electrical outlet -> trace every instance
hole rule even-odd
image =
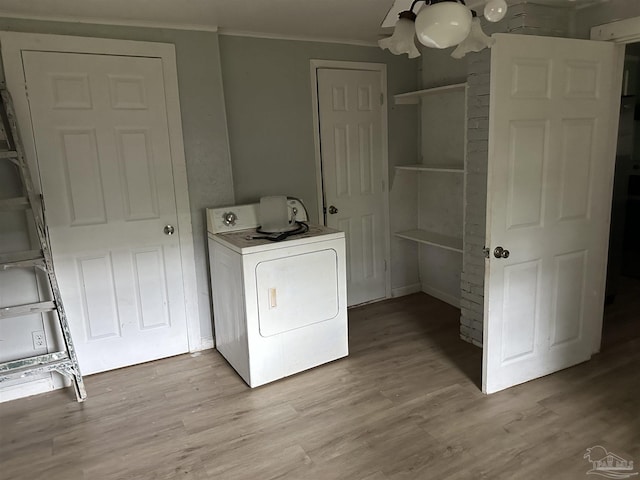
[[[33,331],[32,333],[33,347],[35,350],[42,349],[46,348],[46,340],[44,331]]]

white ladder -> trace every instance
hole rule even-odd
[[[35,276],[37,267],[45,272],[53,300],[43,301],[22,305],[0,307],[0,321],[7,318],[37,313],[53,312],[59,325],[65,347],[59,351],[0,363],[0,383],[12,378],[28,376],[51,372],[57,372],[69,378],[74,388],[78,402],[84,401],[86,393],[56,277],[53,265],[47,229],[44,218],[44,211],[40,197],[35,192],[32,179],[26,162],[11,98],[4,85],[0,85],[0,133],[7,143],[0,148],[0,161],[8,161],[16,165],[23,189],[23,196],[0,200],[0,211],[15,210],[26,210],[34,225],[40,249],[34,250],[0,254],[0,270],[16,268],[32,268]]]

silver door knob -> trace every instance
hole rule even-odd
[[[334,214],[338,213],[338,209],[335,206],[331,205],[328,210],[329,214]]]
[[[507,259],[510,255],[510,254],[509,250],[507,250],[500,246],[499,246],[494,249],[494,254],[495,258],[502,258]]]
[[[174,227],[171,225],[166,225],[163,230],[166,235],[173,235],[175,231]]]

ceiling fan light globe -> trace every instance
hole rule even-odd
[[[507,4],[505,0],[489,0],[486,4],[484,10],[484,16],[487,21],[492,22],[497,22],[501,20],[505,17],[507,10]]]
[[[460,3],[452,1],[447,1],[424,7],[417,16],[415,23],[416,33],[418,40],[424,45],[428,47],[442,49],[457,45],[467,37],[471,29],[472,17],[471,11],[465,6]]]
[[[388,49],[392,54],[396,55],[407,54],[409,58],[417,58],[420,54],[415,44],[415,26],[414,21],[406,18],[400,18],[397,22],[392,36],[378,41],[378,45],[383,49]]]

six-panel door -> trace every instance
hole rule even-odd
[[[385,243],[384,186],[382,180],[382,164],[381,73],[374,71],[327,69],[317,69],[321,154],[326,213],[326,225],[345,232],[347,247],[347,291],[349,306],[385,297]]]
[[[37,155],[55,266],[83,373],[94,373],[185,352],[188,348],[179,236],[164,234],[165,226],[177,227],[176,209],[161,59],[119,56],[27,51],[23,55]]]
[[[497,41],[492,49],[487,224],[487,245],[490,249],[485,282],[484,390],[489,393],[551,373],[589,359],[602,321],[612,182],[615,156],[614,143],[620,85],[614,84],[615,45],[603,42],[516,35],[496,35]],[[510,256],[497,258],[493,253],[496,246],[508,250]]]

